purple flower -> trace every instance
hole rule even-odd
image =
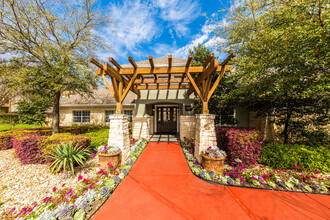
[[[94,159],[96,156],[96,154],[94,154],[93,157]]]
[[[261,181],[262,184],[265,184],[265,182]]]
[[[229,176],[231,176],[227,173],[224,175]]]
[[[242,177],[240,179],[241,182],[245,181],[245,179],[246,178]]]
[[[259,176],[259,181],[264,181],[263,177]]]
[[[255,180],[256,180],[256,176],[255,178],[252,174],[252,178]]]

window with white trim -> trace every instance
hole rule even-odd
[[[131,122],[132,122],[133,111],[131,110],[124,110],[124,114],[127,115],[128,115],[128,121]]]
[[[89,123],[90,121],[90,111],[73,111],[73,122],[78,123]]]
[[[110,120],[109,116],[116,113],[115,112],[114,110],[108,110],[106,111],[105,112],[105,122],[110,122]]]
[[[219,119],[220,125],[233,125],[237,123],[237,121],[235,117],[235,112],[233,108],[223,108],[220,110]]]

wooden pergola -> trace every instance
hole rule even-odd
[[[214,92],[225,72],[225,70],[231,68],[225,65],[237,54],[234,53],[229,56],[220,64],[218,63],[218,59],[214,59],[214,52],[207,59],[202,66],[190,66],[193,56],[190,54],[184,67],[180,67],[172,66],[172,55],[168,56],[168,67],[155,67],[152,56],[149,56],[150,68],[139,68],[131,56],[127,57],[133,68],[122,68],[111,56],[109,60],[114,66],[113,68],[107,61],[101,64],[91,57],[90,62],[94,64],[97,68],[94,72],[102,77],[116,101],[116,114],[122,114],[122,103],[129,91],[131,91],[140,97],[140,90],[165,89],[188,89],[188,96],[195,91],[202,102],[202,114],[209,114],[208,106],[208,102]],[[219,72],[219,75],[213,85],[211,86],[212,75],[217,72]],[[198,78],[194,78],[191,74],[201,73]],[[110,77],[111,81],[111,85],[106,77],[106,75]]]

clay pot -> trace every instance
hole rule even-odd
[[[222,158],[211,158],[203,154],[201,154],[202,158],[202,164],[203,168],[209,171],[213,170],[215,172],[219,174],[222,174],[224,169],[224,163],[226,156],[225,156]]]
[[[108,163],[111,163],[114,167],[121,163],[121,151],[118,152],[114,154],[98,153],[99,163],[101,167],[108,167]]]

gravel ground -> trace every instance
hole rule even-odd
[[[13,208],[15,206],[17,211],[28,205],[33,205],[36,203],[40,204],[45,197],[55,195],[52,191],[53,187],[61,188],[65,182],[65,186],[74,189],[81,187],[77,177],[81,175],[85,178],[91,178],[96,175],[99,169],[97,165],[98,158],[96,157],[90,160],[79,170],[75,170],[75,175],[70,177],[62,173],[60,174],[52,174],[50,168],[46,165],[33,164],[23,165],[15,155],[14,149],[0,150],[0,214]],[[83,173],[89,171],[85,174]]]

